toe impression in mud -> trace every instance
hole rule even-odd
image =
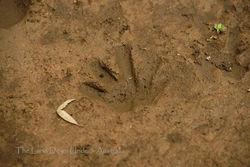
[[[130,111],[134,110],[136,106],[145,104],[149,104],[154,101],[154,97],[162,90],[163,80],[165,83],[166,77],[160,76],[163,74],[160,61],[156,63],[154,61],[153,63],[156,68],[152,70],[152,76],[146,76],[148,81],[148,85],[146,87],[143,83],[139,83],[139,77],[137,69],[135,65],[135,61],[132,53],[133,47],[129,44],[125,44],[116,46],[111,49],[107,51],[107,60],[94,59],[91,65],[92,69],[92,75],[85,81],[84,81],[80,87],[80,90],[84,96],[90,97],[94,100],[101,101],[112,107],[117,110],[122,111]],[[147,65],[152,63],[145,63],[145,69],[150,69]],[[144,73],[144,70],[139,72]]]

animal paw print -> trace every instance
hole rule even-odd
[[[154,77],[152,77],[150,82],[151,86],[147,88],[144,86],[138,84],[138,77],[136,74],[136,70],[134,65],[134,61],[132,55],[132,48],[129,44],[125,44],[127,45],[118,46],[109,51],[109,57],[103,60],[97,59],[91,64],[92,69],[92,73],[90,78],[81,85],[80,89],[83,94],[93,99],[102,101],[107,104],[120,111],[129,111],[134,110],[136,106],[143,104],[150,104],[153,100],[155,96],[151,96],[156,93],[151,93],[149,92],[154,91],[152,86]]]

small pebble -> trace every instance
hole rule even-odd
[[[209,56],[207,57],[206,58],[207,61],[211,60],[211,56]]]

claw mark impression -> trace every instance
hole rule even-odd
[[[76,125],[80,126],[82,126],[78,124],[74,118],[70,116],[67,112],[63,110],[67,105],[73,101],[75,101],[75,99],[70,99],[66,101],[58,107],[57,112],[58,115],[63,119],[68,122]]]

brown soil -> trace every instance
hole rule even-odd
[[[179,167],[250,167],[250,92],[249,52],[250,32],[250,2],[246,0],[153,0],[71,0],[42,0],[32,1],[0,0],[0,100],[1,128],[0,149],[1,153],[0,166],[9,167],[105,167],[115,166],[124,167],[134,166]],[[84,127],[79,127],[66,122],[56,114],[57,107],[71,97],[78,100],[69,104],[65,110],[73,116]],[[213,27],[221,22],[228,28],[218,35]]]

